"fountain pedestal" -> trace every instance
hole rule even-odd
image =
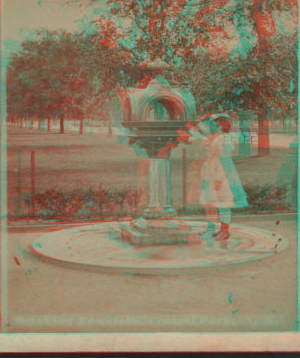
[[[145,245],[150,244],[155,245],[160,244],[181,243],[199,240],[199,235],[192,227],[179,220],[153,219],[147,219],[141,218],[136,220],[129,225],[123,225],[120,231],[120,239],[124,242],[136,245]]]
[[[146,127],[142,124],[143,129],[139,131],[140,125],[135,122],[135,132],[130,140],[131,143],[138,144],[141,148],[146,149],[147,154],[150,161],[149,176],[149,190],[150,194],[148,207],[142,213],[142,217],[134,221],[129,225],[121,225],[120,238],[122,241],[133,244],[154,244],[177,243],[188,242],[189,240],[199,238],[199,236],[192,232],[189,226],[184,225],[174,218],[178,213],[172,206],[171,169],[171,151],[173,147],[177,146],[177,127],[183,123],[168,124],[157,136],[148,129],[153,128],[153,124]],[[126,127],[131,127],[131,124],[126,124]]]
[[[162,217],[173,216],[177,214],[176,210],[172,208],[171,199],[171,177],[170,160],[169,156],[165,159],[151,158],[150,161],[150,179],[149,177],[150,193],[149,206],[143,213],[144,218],[149,218],[149,219]]]

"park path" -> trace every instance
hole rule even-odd
[[[9,332],[62,332],[169,331],[218,331],[222,332],[239,331],[291,331],[297,329],[297,216],[292,214],[279,214],[277,215],[235,217],[233,224],[239,224],[266,229],[285,236],[289,242],[289,246],[284,251],[269,258],[242,264],[216,267],[204,269],[197,273],[160,276],[155,275],[109,274],[76,270],[45,263],[25,252],[19,245],[20,240],[26,238],[34,239],[45,229],[33,226],[9,228],[8,241],[8,286]]]

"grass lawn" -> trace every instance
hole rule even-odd
[[[40,133],[23,130],[9,130],[8,135],[8,204],[10,212],[16,213],[18,177],[17,169],[18,165],[18,149],[21,149],[22,159],[21,193],[29,193],[31,186],[30,156],[31,151],[35,151],[35,189],[46,189],[56,187],[96,187],[100,185],[115,186],[143,186],[147,196],[148,194],[148,176],[139,181],[138,168],[139,160],[133,148],[129,147],[124,140],[122,144],[116,136],[108,138],[106,134],[80,135],[76,134]],[[288,151],[280,149],[272,149],[270,156],[236,160],[236,167],[243,184],[250,183],[275,183],[281,164],[286,162]],[[171,169],[172,173],[172,197],[173,205],[177,208],[182,207],[182,145],[172,151]],[[192,145],[185,146],[187,154],[187,171],[192,162],[199,154],[198,143],[194,141]],[[188,191],[192,176],[187,173],[187,183]]]

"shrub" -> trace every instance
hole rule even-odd
[[[276,186],[270,183],[263,184],[257,183],[248,183],[244,185],[244,189],[246,193],[249,206],[246,208],[237,209],[233,209],[233,211],[254,213],[265,212],[282,211],[287,210],[291,207],[288,201],[288,187],[285,185],[280,186]],[[188,205],[186,209],[180,208],[177,209],[179,214],[205,214],[204,208],[198,204],[196,205]]]
[[[246,192],[249,205],[248,211],[252,212],[273,211],[280,211],[289,209],[290,205],[287,200],[288,198],[288,186],[275,186],[274,184],[268,183],[263,185],[258,183],[252,184],[254,183],[249,184],[249,183],[244,186],[245,193]]]
[[[94,218],[113,217],[137,214],[141,197],[143,193],[141,189],[136,187],[108,187],[100,186],[97,188],[55,188],[37,191],[31,198],[30,194],[23,194],[21,198],[23,202],[27,205],[28,210],[27,217],[56,218]],[[247,196],[249,208],[235,209],[233,211],[254,213],[280,211],[288,210],[290,206],[287,200],[288,190],[288,186],[278,186],[268,183],[263,185],[259,183],[247,183],[244,187]],[[177,207],[178,214],[205,214],[204,208],[199,205],[190,205],[185,209]],[[34,212],[30,211],[31,205],[31,199],[34,204]]]
[[[32,197],[30,194],[22,194],[22,200],[27,206],[29,216],[33,216],[48,218],[65,218],[94,217],[115,216],[125,214],[125,205],[131,212],[138,206],[141,195],[141,190],[137,188],[113,187],[109,187],[100,186],[96,189],[90,188],[55,188],[36,191]],[[32,202],[34,209],[34,213],[30,210]]]

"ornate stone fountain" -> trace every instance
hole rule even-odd
[[[189,228],[185,225],[178,226],[170,219],[176,215],[176,210],[172,207],[171,176],[171,169],[170,162],[172,149],[178,145],[178,131],[186,126],[187,121],[194,121],[196,117],[196,106],[194,98],[191,92],[183,86],[182,88],[172,87],[162,74],[168,70],[168,65],[159,58],[152,62],[143,62],[137,68],[143,75],[142,79],[135,88],[127,89],[123,101],[123,126],[129,130],[130,144],[135,144],[146,150],[150,163],[150,171],[149,186],[150,198],[148,207],[143,212],[142,217],[131,225],[132,229],[123,231],[122,238],[134,242],[138,236],[141,242],[141,236],[148,242],[169,242],[170,237],[174,240],[188,240]]]
[[[144,73],[144,77],[134,89],[129,89],[126,94],[123,103],[123,126],[130,131],[130,142],[136,144],[141,148],[145,149],[150,160],[150,200],[148,208],[144,211],[143,216],[146,218],[158,218],[176,215],[176,211],[172,208],[171,199],[171,176],[170,161],[172,148],[178,146],[178,130],[186,125],[186,121],[194,121],[196,116],[196,107],[193,95],[185,88],[180,89],[172,87],[162,74],[169,67],[162,61],[158,58],[156,61],[147,63],[140,64],[139,69]],[[163,190],[159,191],[159,173],[163,174],[161,178]]]

